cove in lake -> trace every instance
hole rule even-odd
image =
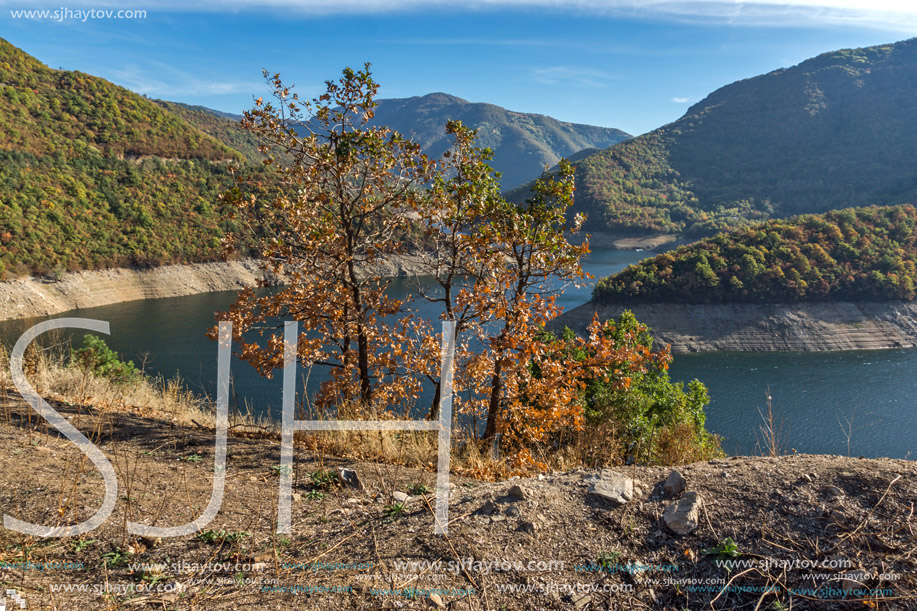
[[[707,411],[707,429],[724,436],[724,450],[737,454],[757,453],[756,432],[762,423],[758,409],[765,409],[768,387],[778,420],[784,423],[785,449],[808,453],[848,454],[847,421],[852,421],[848,453],[853,456],[905,458],[917,456],[917,349],[900,350],[817,353],[712,353],[677,355],[671,368],[672,380],[700,379],[708,386],[712,400]],[[139,364],[141,354],[148,353],[146,371],[167,377],[180,376],[192,390],[213,395],[216,373],[216,343],[204,337],[204,332],[215,323],[213,312],[226,310],[237,294],[233,291],[133,302],[73,311],[53,317],[74,316],[109,321],[112,334],[104,339],[113,349]],[[272,380],[261,378],[249,364],[234,358],[232,408],[277,415],[282,398],[279,375]],[[645,257],[645,253],[597,248],[584,263],[584,269],[599,277],[621,269]],[[559,301],[566,311],[589,300],[592,286],[568,289]],[[0,322],[0,334],[8,343],[40,319]],[[416,279],[396,279],[391,287],[394,295],[402,295],[416,287]],[[80,332],[74,332],[74,345],[81,344]],[[435,307],[420,311],[432,318]],[[314,376],[309,385],[311,393],[318,381]]]

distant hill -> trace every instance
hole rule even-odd
[[[218,259],[221,255],[220,238],[231,228],[217,204],[217,196],[234,184],[228,172],[228,161],[241,161],[244,154],[188,122],[181,114],[97,77],[78,72],[51,69],[0,38],[0,278],[9,272],[55,274],[68,270],[131,265],[146,265]]]
[[[627,139],[630,135],[618,129],[562,122],[547,116],[514,112],[492,104],[472,103],[446,93],[434,93],[429,95],[400,99],[379,99],[372,125],[384,125],[416,141],[428,155],[438,157],[451,145],[444,128],[448,120],[457,119],[478,131],[477,145],[493,149],[492,167],[502,173],[501,182],[504,188],[511,188],[538,177],[546,167],[553,167],[563,156],[574,161]],[[258,159],[256,139],[240,129],[226,129],[240,120],[241,116],[212,109],[169,102],[160,102],[213,137],[229,143],[252,159]]]
[[[494,152],[492,166],[502,173],[501,183],[504,188],[511,188],[538,177],[545,167],[554,166],[561,157],[567,157],[589,148],[603,149],[629,138],[629,134],[617,129],[562,122],[548,116],[515,112],[492,104],[474,103],[443,93],[433,93],[423,96],[400,99],[379,99],[373,124],[388,126],[414,140],[430,155],[439,156],[446,150],[450,142],[445,133],[445,123],[451,119],[461,120],[465,125],[478,130],[477,145],[491,148]]]
[[[242,116],[211,109],[203,106],[196,106],[175,102],[156,100],[156,103],[180,117],[203,132],[225,144],[243,155],[250,163],[256,163],[262,160],[263,156],[258,150],[259,143],[257,137],[252,133],[242,128],[240,124]]]
[[[914,300],[917,281],[917,210],[911,205],[857,208],[769,221],[726,233],[647,259],[597,283],[593,301],[605,304],[686,303],[697,304],[734,303],[790,303],[797,302]]]
[[[917,38],[893,44],[827,53],[788,68],[727,85],[693,106],[677,121],[582,159],[576,164],[577,182],[576,209],[589,213],[588,228],[640,232],[678,232],[692,236],[710,235],[721,229],[771,217],[829,210],[867,204],[894,204],[917,200],[917,167],[912,156],[917,147]]]

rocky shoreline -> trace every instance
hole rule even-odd
[[[172,265],[144,269],[122,268],[65,273],[59,280],[37,277],[29,277],[0,282],[0,321],[53,315],[76,309],[101,306],[130,301],[184,296],[209,292],[236,290],[257,284],[263,276],[258,264],[254,259],[241,259],[233,261]],[[390,276],[416,275],[421,272],[421,257],[414,255],[398,255],[378,264],[383,274]]]
[[[827,351],[908,348],[917,346],[917,304],[897,301],[880,303],[852,302],[778,304],[729,304],[707,305],[675,304],[608,305],[591,302],[573,309],[552,321],[550,326],[556,330],[568,326],[580,333],[584,332],[596,311],[602,319],[614,318],[626,309],[631,309],[639,321],[649,326],[657,341],[670,344],[674,353],[717,351]]]

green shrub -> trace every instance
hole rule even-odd
[[[83,370],[91,372],[97,376],[107,378],[118,383],[128,383],[136,381],[140,377],[140,372],[134,365],[132,361],[122,361],[117,353],[111,350],[103,339],[88,333],[84,338],[82,348],[71,351],[71,360]]]
[[[705,408],[709,401],[708,389],[698,380],[690,381],[686,389],[681,382],[672,382],[667,369],[671,358],[667,351],[658,351],[646,367],[609,370],[606,376],[584,380],[583,401],[584,428],[580,435],[565,439],[579,448],[578,462],[594,465],[632,460],[647,464],[671,464],[703,460],[722,455],[718,438],[705,429]],[[615,320],[610,332],[618,349],[653,351],[653,340],[646,326],[638,322],[630,310],[626,310]],[[561,338],[570,341],[575,333],[567,327]],[[584,352],[579,358],[589,358]]]

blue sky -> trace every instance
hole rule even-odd
[[[90,2],[0,1],[0,35],[52,67],[81,70],[153,97],[204,105],[238,113],[267,91],[261,77],[262,68],[279,73],[303,95],[319,93],[324,80],[337,77],[342,67],[371,61],[383,97],[407,97],[441,90],[472,101],[493,103],[518,111],[547,114],[563,120],[616,127],[637,135],[680,117],[689,106],[722,85],[793,64],[825,51],[897,41],[917,35],[917,2],[889,0],[781,0],[774,2],[719,0],[689,2],[682,0],[483,0],[460,2],[400,0],[279,0],[259,4],[245,0],[215,0],[207,2]],[[62,9],[147,10],[146,19],[13,19],[12,9]]]

